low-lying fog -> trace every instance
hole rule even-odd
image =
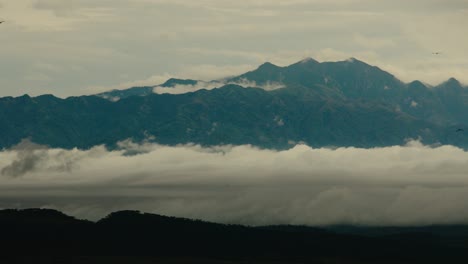
[[[127,209],[227,223],[255,225],[286,224],[315,225],[343,224],[386,225],[416,225],[468,223],[468,153],[453,146],[428,147],[414,140],[403,146],[367,149],[352,148],[316,149],[301,144],[285,151],[262,150],[251,146],[221,146],[206,148],[195,145],[184,145],[171,147],[148,143],[138,144],[128,141],[121,142],[118,150],[110,151],[101,145],[88,150],[50,149],[25,141],[14,148],[0,152],[0,208],[27,208],[32,207],[53,208],[78,217],[96,220],[113,211]]]

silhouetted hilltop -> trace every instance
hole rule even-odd
[[[2,259],[21,261],[15,263],[26,263],[24,256],[47,256],[61,256],[76,263],[107,263],[97,256],[129,256],[133,256],[133,263],[147,263],[151,259],[160,263],[190,263],[190,260],[204,260],[209,263],[218,261],[256,263],[300,263],[314,261],[318,263],[373,263],[446,263],[461,260],[467,260],[468,234],[466,226],[443,227],[451,232],[432,232],[431,228],[419,229],[392,228],[392,232],[376,232],[375,228],[355,227],[342,227],[316,228],[301,226],[248,227],[236,225],[228,225],[129,211],[115,212],[95,223],[70,217],[53,210],[28,209],[30,210],[4,210],[0,212]],[[82,262],[78,256],[88,256],[86,262]],[[136,258],[136,256],[147,256],[145,260]]]

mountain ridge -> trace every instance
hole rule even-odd
[[[267,61],[255,69],[235,77],[227,78],[221,81],[212,81],[204,82],[188,79],[176,79],[172,78],[162,84],[150,87],[156,87],[173,88],[175,83],[179,85],[188,85],[193,87],[198,84],[219,84],[218,88],[225,84],[234,83],[245,86],[243,83],[260,87],[273,83],[281,84],[285,84],[286,88],[299,86],[308,87],[314,87],[321,86],[338,90],[345,96],[350,98],[385,99],[387,97],[399,97],[391,103],[396,104],[396,101],[402,101],[402,98],[413,83],[416,82],[424,83],[418,80],[407,83],[400,81],[393,75],[376,66],[373,66],[355,58],[351,58],[346,60],[331,62],[327,61],[323,62],[319,62],[311,58],[307,58],[287,66],[278,66]],[[449,79],[435,86],[429,86],[424,84],[425,88],[429,90],[429,93],[433,93],[437,90],[447,90],[447,87],[451,87],[458,86],[464,89],[458,92],[467,91],[468,87],[462,85],[459,81],[454,78]],[[119,99],[129,96],[135,95],[133,91],[140,89],[139,95],[142,96],[148,95],[147,87],[135,87],[120,91],[127,91],[130,93],[120,93]],[[347,80],[353,80],[352,75],[357,75],[360,74],[364,76],[350,84]],[[98,95],[106,98],[116,98],[109,95],[116,91],[98,94]],[[376,83],[368,83],[362,80],[366,79],[371,80],[381,80]],[[365,74],[380,75],[370,77]],[[356,69],[353,73],[350,69]]]
[[[228,84],[219,87],[178,94],[156,94],[151,86],[112,91],[107,99],[102,94],[61,99],[52,95],[11,97],[0,98],[0,148],[10,148],[26,137],[39,144],[64,148],[89,148],[96,145],[114,146],[120,141],[128,139],[141,141],[150,135],[158,143],[172,145],[193,143],[202,145],[249,144],[263,148],[284,149],[292,147],[295,142],[304,142],[312,147],[349,146],[366,148],[405,144],[408,139],[419,139],[426,144],[450,144],[464,148],[468,147],[468,135],[457,129],[468,125],[468,91],[455,79],[451,79],[431,89],[417,80],[406,85],[387,72],[356,59],[337,62],[318,62],[312,59],[307,59],[282,68],[268,62],[249,72],[226,80]],[[165,84],[165,89],[170,90],[179,85],[198,86],[199,81],[187,79],[170,79]],[[243,82],[260,86],[281,81],[283,88],[271,90],[238,85]]]

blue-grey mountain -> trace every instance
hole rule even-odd
[[[137,141],[148,139],[164,144],[195,143],[205,145],[234,144],[250,144],[261,147],[280,149],[288,148],[301,141],[315,147],[332,146],[376,147],[403,144],[409,139],[419,139],[427,144],[453,144],[464,148],[468,147],[468,134],[458,129],[468,127],[468,89],[453,78],[435,87],[430,87],[419,81],[404,83],[385,71],[355,59],[338,62],[318,62],[310,58],[285,67],[265,63],[255,70],[241,75],[223,80],[225,84],[218,88],[181,94],[157,94],[152,91],[157,86],[135,87],[125,90],[115,90],[93,96],[84,96],[62,99],[49,95],[34,97],[25,96],[0,98],[0,148],[8,148],[27,138],[37,143],[55,147],[71,148],[75,147],[86,148],[101,144],[112,147],[119,141],[130,139]],[[169,89],[179,85],[195,86],[204,83],[194,80],[171,79],[159,86]],[[273,83],[280,84],[283,88],[269,91],[259,88]],[[247,83],[253,87],[241,87],[241,83]]]

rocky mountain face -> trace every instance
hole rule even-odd
[[[84,96],[62,99],[47,95],[32,98],[28,96],[0,98],[0,148],[8,148],[27,138],[37,143],[55,147],[70,148],[74,147],[87,148],[104,143],[111,147],[121,140],[130,139],[137,141],[150,138],[158,143],[167,144],[195,143],[205,145],[234,144],[249,144],[266,148],[282,149],[290,147],[299,142],[303,142],[315,147],[331,147],[342,146],[371,147],[403,144],[409,139],[419,139],[427,144],[453,144],[464,148],[468,147],[468,129],[464,129],[468,122],[468,89],[453,78],[435,87],[430,87],[417,80],[408,84],[402,82],[389,73],[355,59],[338,62],[318,62],[312,59],[307,59],[282,68],[267,62],[251,72],[223,80],[227,84],[211,90],[204,89],[182,94],[157,94],[153,92],[154,87],[135,87],[125,90],[115,90],[93,96]],[[201,83],[194,80],[171,79],[157,87],[194,86]],[[273,90],[257,89],[273,83],[280,84],[283,88]],[[248,83],[249,87],[233,84]]]

